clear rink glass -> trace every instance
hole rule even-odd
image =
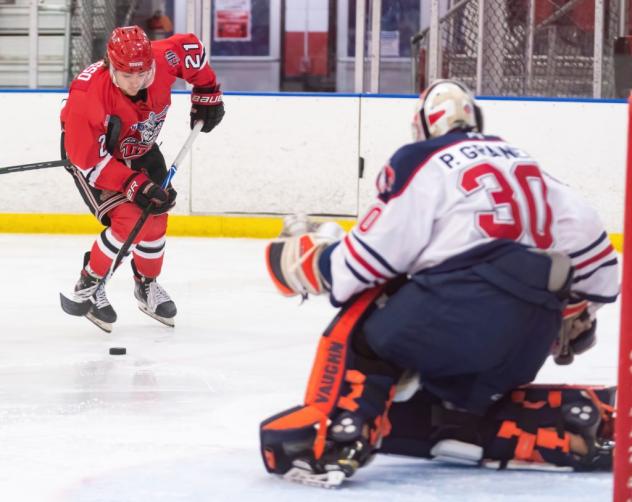
[[[632,31],[625,16],[632,4],[632,0],[576,1],[571,2],[500,0],[488,3],[475,0],[383,0],[380,12],[374,12],[375,2],[350,0],[299,0],[287,1],[253,0],[201,2],[212,7],[195,13],[195,2],[142,0],[131,22],[148,29],[152,39],[163,38],[174,29],[175,34],[189,31],[187,19],[195,18],[195,33],[202,41],[210,40],[206,55],[222,81],[223,91],[416,94],[438,78],[457,79],[475,91],[476,95],[495,96],[585,98],[627,98],[632,82]],[[12,8],[0,8],[4,25],[22,33],[11,40],[15,47],[5,54],[0,50],[0,65],[9,69],[0,73],[0,87],[38,87],[67,88],[70,81],[93,61],[91,55],[103,54],[101,35],[104,26],[114,26],[121,21],[115,2],[105,2],[103,10],[89,8],[90,2],[80,2],[68,15],[71,26],[82,26],[82,36],[64,44],[65,13],[53,16],[45,27],[47,38],[46,57],[60,63],[44,71],[28,70],[29,36],[29,16]],[[356,61],[356,34],[364,32],[364,61]],[[156,28],[156,4],[169,25]],[[363,66],[363,88],[354,73]],[[183,80],[176,81],[175,89],[187,89]],[[379,61],[377,85],[372,75]],[[15,4],[15,0],[0,0],[0,4]],[[358,6],[364,6],[364,16],[356,12]],[[372,53],[379,47],[379,59]],[[21,54],[16,61],[13,53]]]

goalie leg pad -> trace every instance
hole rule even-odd
[[[356,340],[362,337],[360,329],[363,320],[375,308],[375,301],[381,292],[378,287],[365,292],[354,301],[344,307],[324,332],[320,342],[309,380],[303,406],[289,409],[262,422],[260,429],[261,451],[267,472],[285,475],[298,468],[315,475],[319,475],[336,470],[341,471],[348,477],[359,467],[368,461],[383,436],[388,434],[389,426],[385,416],[393,396],[399,370],[379,361],[373,361],[362,352],[366,345]]]
[[[612,470],[615,388],[583,386],[563,386],[533,385],[512,392],[509,397],[511,404],[507,403],[499,409],[498,418],[503,420],[494,437],[486,448],[486,457],[500,460],[500,468],[505,468],[508,462],[515,459],[532,464],[544,463],[567,467],[577,471]],[[572,435],[582,438],[587,450],[585,454],[579,454],[571,449]]]
[[[552,465],[579,471],[611,469],[614,425],[613,410],[616,389],[596,386],[528,385],[509,393],[483,416],[446,408],[440,400],[425,390],[420,391],[408,402],[395,402],[390,410],[391,434],[385,438],[379,452],[399,454],[427,458],[446,457],[441,443],[446,440],[456,441],[478,446],[484,450],[480,462],[488,466],[494,463],[499,469],[515,466],[544,469]],[[587,447],[587,454],[574,453],[571,447],[571,435],[582,437]]]

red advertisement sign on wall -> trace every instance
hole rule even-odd
[[[219,41],[251,41],[251,4],[250,0],[215,0],[214,40]]]

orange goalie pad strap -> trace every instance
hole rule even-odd
[[[347,370],[345,376],[345,381],[349,383],[351,387],[351,392],[345,396],[341,396],[337,403],[338,407],[352,412],[356,411],[359,406],[356,400],[357,398],[361,397],[364,391],[364,383],[366,379],[365,375],[356,370]]]
[[[517,460],[524,460],[526,461],[531,460],[534,450],[536,443],[536,436],[533,434],[527,433],[523,431],[518,438],[518,440],[514,451],[514,455]]]
[[[598,408],[601,418],[606,422],[610,421],[615,410],[614,407],[601,401],[594,390],[595,389],[589,388],[586,391],[594,405]]]
[[[526,396],[526,392],[523,390],[514,390],[511,394],[512,401],[516,403],[522,403],[523,407],[530,409],[539,409],[548,404],[552,408],[560,407],[562,403],[562,392],[559,390],[552,390],[547,393],[547,404],[543,401],[530,402],[525,400]]]
[[[394,384],[389,391],[389,397],[383,414],[376,418],[374,427],[370,431],[370,445],[376,445],[381,439],[390,435],[392,429],[392,425],[388,417],[388,414],[392,405],[396,392],[396,387]]]
[[[365,291],[352,303],[345,307],[331,323],[321,338],[313,365],[305,396],[305,404],[315,407],[322,411],[325,415],[329,415],[337,403],[342,382],[345,374],[348,343],[350,335],[358,322],[381,292],[382,287],[377,287]]]
[[[279,430],[298,429],[313,425],[320,422],[323,418],[327,418],[321,411],[313,407],[307,406],[299,409],[289,414],[286,414],[266,424],[263,428],[265,430]]]
[[[539,461],[540,455],[534,450],[535,446],[551,449],[559,448],[567,454],[570,450],[570,436],[566,433],[560,438],[554,429],[539,428],[536,434],[529,433],[519,428],[515,422],[507,420],[502,423],[497,435],[499,437],[509,439],[516,437],[517,441],[514,451],[514,457],[519,460],[532,461]]]
[[[548,394],[548,403],[551,408],[559,408],[562,404],[562,392],[560,391],[550,391]]]
[[[554,429],[541,429],[543,428],[537,430],[537,438],[536,442],[538,446],[550,449],[560,448],[563,452],[568,453],[570,450],[570,437],[567,432],[560,438]]]
[[[513,421],[505,420],[502,424],[498,432],[497,431],[497,436],[502,438],[509,439],[515,436],[519,436],[522,431],[521,429],[517,427],[516,423]]]

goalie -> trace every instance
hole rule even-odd
[[[331,222],[318,226],[298,218],[288,222],[281,236],[267,247],[266,258],[269,274],[282,295],[327,294],[340,311],[322,335],[303,404],[267,419],[261,425],[261,449],[267,471],[309,484],[335,487],[378,452],[455,460],[500,467],[521,466],[582,470],[611,468],[614,389],[579,386],[529,386],[551,352],[559,364],[566,364],[595,343],[596,310],[605,303],[614,302],[618,294],[618,266],[616,254],[595,211],[568,187],[546,174],[529,154],[495,136],[483,135],[483,115],[468,89],[456,81],[437,81],[422,94],[413,122],[415,142],[398,149],[377,177],[377,198],[346,236]]]

